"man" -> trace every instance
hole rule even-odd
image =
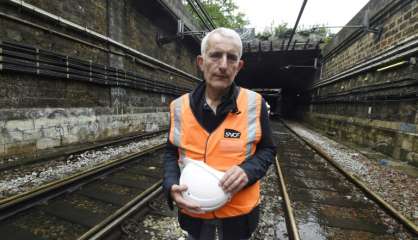
[[[265,103],[260,95],[252,91],[236,86],[233,81],[244,63],[240,60],[242,53],[242,43],[238,34],[234,30],[223,28],[218,28],[207,34],[202,41],[201,54],[197,58],[197,63],[204,76],[204,80],[191,94],[186,94],[172,102],[170,108],[170,129],[164,162],[164,181],[163,185],[171,208],[173,200],[179,209],[179,222],[181,227],[189,233],[189,239],[214,239],[217,231],[219,239],[231,240],[238,239],[248,239],[251,235],[258,223],[260,193],[258,180],[264,176],[275,154],[275,146],[272,140],[267,111]],[[185,157],[203,161],[210,166],[225,173],[219,184],[225,192],[231,194],[231,199],[221,208],[211,212],[203,212],[197,203],[188,201],[182,197],[182,192],[188,189],[186,185],[179,185],[180,170],[178,165]]]

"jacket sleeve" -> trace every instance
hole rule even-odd
[[[179,184],[180,170],[177,162],[178,158],[178,148],[170,142],[169,137],[169,135],[167,139],[167,144],[165,149],[164,160],[164,169],[163,188],[164,194],[166,197],[170,209],[173,209],[173,201],[171,197],[171,193],[170,192],[172,185],[177,184]]]
[[[256,153],[250,158],[241,163],[240,166],[245,172],[247,175],[249,180],[246,187],[253,184],[260,179],[265,175],[274,158],[276,154],[276,146],[273,140],[270,126],[269,122],[269,118],[266,105],[264,99],[262,99],[262,105],[260,117],[260,121],[262,136],[260,141],[257,145]]]

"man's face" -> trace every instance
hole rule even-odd
[[[206,51],[203,56],[199,55],[197,58],[197,63],[202,72],[203,72],[206,83],[206,86],[215,90],[219,90],[221,91],[227,89],[232,83],[239,70],[243,67],[243,61],[239,59],[239,47],[237,43],[235,43],[233,39],[228,37],[225,37],[219,34],[214,34],[208,39],[208,43]]]

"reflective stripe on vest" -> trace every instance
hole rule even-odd
[[[256,93],[252,91],[246,91],[248,95],[248,142],[247,146],[246,159],[250,158],[251,156],[251,150],[252,144],[255,140],[256,136],[256,123],[257,125],[256,118],[257,117],[256,110],[257,105],[256,98]]]
[[[181,147],[181,143],[182,125],[182,121],[181,117],[182,111],[183,102],[182,104],[183,97],[180,97],[173,102],[174,107],[174,111],[170,111],[175,114],[174,115],[170,117],[173,119],[172,123],[172,127],[171,129],[173,130],[172,134],[170,132],[170,137],[171,135],[174,137],[170,140],[175,146],[179,147],[179,157],[180,163],[184,156],[184,152],[182,148]],[[188,98],[188,94],[184,96]]]
[[[237,106],[241,113],[228,113],[224,121],[210,134],[202,127],[193,114],[189,102],[189,93],[173,101],[170,106],[170,142],[179,148],[179,163],[181,167],[183,157],[204,161],[209,165],[221,171],[225,171],[232,167],[250,159],[256,151],[256,146],[261,137],[260,117],[261,107],[261,95],[247,89],[241,88],[237,99]],[[259,181],[234,195],[230,201],[221,208],[213,212],[202,214],[185,213],[192,216],[201,218],[230,217],[245,214],[251,211],[259,203]]]

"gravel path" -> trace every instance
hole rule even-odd
[[[165,134],[159,136],[136,142],[132,142],[128,144],[115,147],[105,147],[98,150],[92,150],[79,154],[69,156],[65,161],[45,161],[27,166],[23,166],[15,169],[3,171],[0,177],[0,199],[22,193],[52,181],[61,179],[78,172],[93,168],[93,167],[115,159],[121,156],[141,151],[150,147],[158,145],[166,142],[167,135]]]
[[[323,150],[337,162],[344,169],[363,181],[368,188],[376,192],[386,201],[394,207],[411,221],[418,225],[418,178],[406,174],[399,170],[395,169],[388,165],[381,165],[369,159],[359,152],[324,136],[299,124],[291,122],[287,124],[296,132],[308,141]]]

